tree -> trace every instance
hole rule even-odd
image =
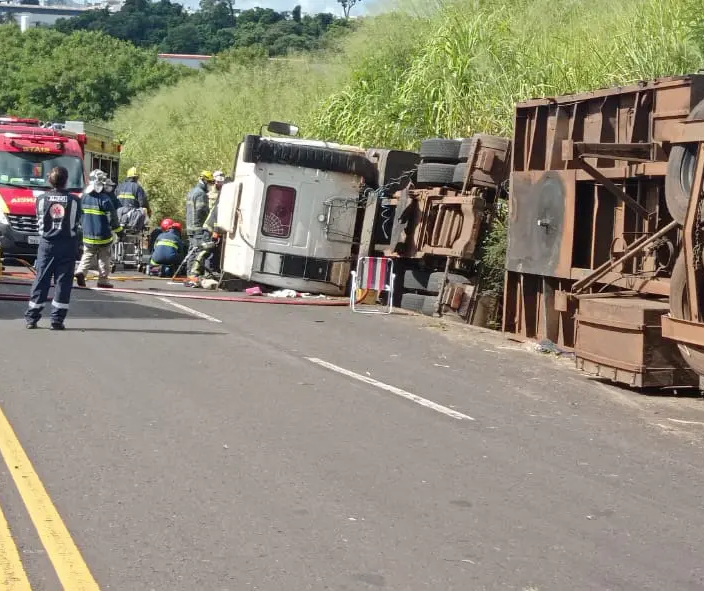
[[[94,120],[109,120],[117,108],[130,102],[138,93],[174,82],[181,77],[192,73],[186,67],[176,67],[158,60],[156,52],[139,49],[130,44],[97,32],[78,32],[67,35],[48,28],[33,28],[18,36],[16,26],[2,25],[0,29],[0,55],[4,56],[0,63],[0,113],[9,113],[49,120],[77,119]]]
[[[79,31],[92,31],[101,32],[143,48],[154,48],[171,53],[195,53],[212,55],[233,48],[243,48],[255,45],[264,47],[270,56],[286,55],[292,51],[310,50],[322,46],[329,40],[350,29],[351,21],[329,14],[303,15],[299,4],[290,12],[281,12],[268,8],[245,9],[234,15],[235,0],[199,0],[199,10],[188,14],[176,0],[126,0],[123,8],[114,14],[103,8],[87,11],[74,18],[57,20],[55,29],[67,34]],[[350,7],[361,0],[346,0]]]
[[[339,4],[341,4],[343,10],[344,18],[349,19],[351,10],[354,6],[363,0],[337,0]]]

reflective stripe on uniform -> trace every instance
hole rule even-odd
[[[92,215],[104,216],[108,215],[106,214],[108,213],[100,210],[85,208],[82,213]]]
[[[69,308],[69,304],[57,302],[58,301],[54,300],[52,302],[52,306],[58,309],[63,309],[68,310]]]
[[[128,193],[127,194],[123,193],[118,195],[118,199],[134,200],[137,198],[133,195]]]
[[[84,243],[94,245],[103,245],[111,243],[113,240],[112,235],[111,237],[104,239],[96,239],[84,237],[83,239]]]
[[[119,226],[113,230],[115,233],[119,233],[123,231],[124,228],[121,226]]]
[[[43,303],[37,303],[30,301],[28,303],[28,307],[31,309],[41,309],[45,306],[44,305]]]
[[[162,240],[157,240],[154,246],[156,247],[160,245],[165,245],[170,246],[178,250],[179,246],[179,245],[173,241],[166,239],[160,239]]]

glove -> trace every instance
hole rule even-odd
[[[123,230],[117,233],[118,240],[121,242],[124,241],[126,234],[127,233]]]

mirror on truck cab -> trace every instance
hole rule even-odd
[[[289,136],[294,136],[298,135],[299,129],[297,126],[287,123],[275,121],[270,121],[267,126],[267,130],[272,133]]]

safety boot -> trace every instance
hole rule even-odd
[[[86,281],[85,274],[80,272],[75,274],[75,278],[78,286],[81,287],[86,287]]]
[[[104,288],[111,289],[115,286],[114,285],[108,281],[100,281],[100,279],[97,283],[97,287],[100,288]]]

